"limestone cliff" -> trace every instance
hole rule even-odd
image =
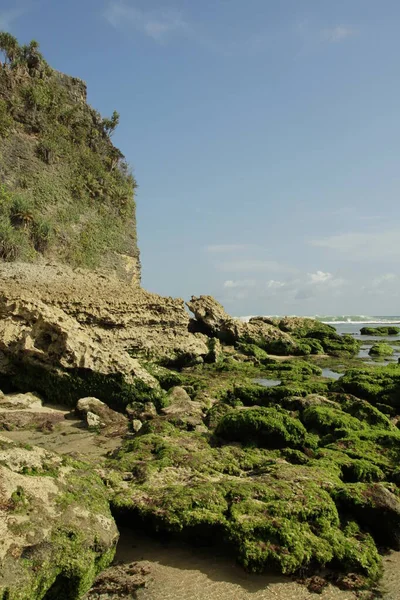
[[[102,118],[99,113],[87,104],[86,84],[79,79],[62,74],[51,68],[40,54],[36,42],[21,47],[12,36],[0,32],[0,49],[5,55],[4,63],[0,62],[0,258],[7,261],[18,259],[33,262],[45,257],[75,266],[112,269],[122,278],[132,281],[140,281],[140,265],[137,245],[134,192],[136,183],[122,154],[111,142],[111,136],[120,119],[116,111],[111,118]]]

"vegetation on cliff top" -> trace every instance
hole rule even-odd
[[[28,46],[20,46],[14,37],[6,33],[0,33],[0,51],[4,55],[0,70],[0,258],[4,260],[32,260],[41,255],[76,265],[93,268],[108,258],[115,261],[115,252],[137,258],[134,191],[136,183],[121,152],[113,145],[110,138],[119,121],[119,114],[114,112],[111,118],[104,118],[86,103],[86,86],[81,80],[64,75],[52,69],[40,54],[37,42],[33,41]]]

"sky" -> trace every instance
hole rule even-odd
[[[137,211],[143,286],[153,292],[188,299],[193,295],[213,294],[232,315],[279,314],[318,315],[395,315],[400,313],[400,88],[399,65],[400,43],[400,3],[396,0],[113,0],[0,0],[0,28],[16,35],[22,44],[37,38],[48,62],[55,68],[87,81],[89,102],[105,116],[117,110],[122,118],[113,140],[127,158],[138,182]]]

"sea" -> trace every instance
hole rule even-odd
[[[317,314],[314,318],[324,323],[334,326],[339,334],[350,334],[358,337],[360,334],[360,329],[365,326],[375,326],[396,325],[400,327],[400,316],[378,316],[356,315],[323,316],[322,316]],[[391,336],[391,338],[396,338],[399,336]]]
[[[379,316],[357,315],[338,315],[334,316],[330,315],[315,315],[309,317],[333,326],[339,334],[350,334],[360,338],[360,329],[363,327],[368,325],[375,326],[396,325],[400,327],[400,316]],[[250,316],[239,317],[244,321],[248,321],[252,317]],[[270,317],[277,318],[282,317],[281,315],[267,315]],[[392,339],[400,336],[390,336]]]

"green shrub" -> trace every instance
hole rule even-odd
[[[0,137],[6,137],[9,133],[14,123],[13,119],[9,112],[6,102],[0,98]]]
[[[28,237],[25,231],[21,231],[14,229],[10,223],[6,221],[0,221],[0,259],[7,261],[14,261],[18,259],[26,259],[33,258]]]

